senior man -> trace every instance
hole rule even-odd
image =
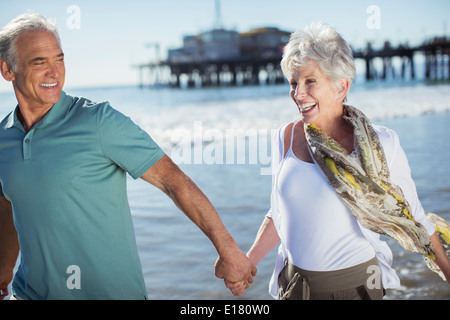
[[[67,95],[63,90],[65,75],[64,55],[55,23],[38,14],[24,14],[13,20],[0,31],[0,65],[2,76],[12,84],[19,105],[0,124],[0,299],[8,295],[7,287],[13,277],[13,269],[20,249],[21,261],[13,281],[13,294],[19,299],[146,299],[147,295],[137,250],[132,221],[126,193],[126,172],[136,179],[140,177],[165,192],[186,215],[209,237],[219,254],[215,267],[216,276],[231,281],[251,282],[257,270],[239,248],[224,226],[214,208],[203,193],[164,153],[149,135],[107,103],[94,103],[87,99]],[[68,270],[78,270],[81,282],[76,289],[68,285]]]

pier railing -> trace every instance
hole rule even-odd
[[[230,59],[226,59],[179,61],[162,61],[155,63],[144,64],[136,66],[139,70],[140,85],[166,85],[176,87],[184,86],[195,87],[246,85],[252,85],[264,83],[269,84],[283,83],[285,80],[280,67],[282,54],[279,50],[269,57],[246,56]],[[393,47],[386,41],[383,48],[376,50],[369,45],[365,49],[352,51],[355,60],[363,60],[365,67],[365,77],[366,81],[384,80],[390,77],[405,79],[414,79],[418,76],[414,59],[418,54],[424,57],[425,65],[423,78],[427,80],[450,80],[450,39],[442,38],[433,38],[416,47],[401,46]],[[396,58],[396,65],[392,62]],[[143,75],[147,71],[147,76]]]

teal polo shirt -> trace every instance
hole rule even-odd
[[[73,97],[62,92],[61,98],[32,130],[26,133],[17,117],[17,108],[0,123],[0,196],[4,196],[12,203],[15,226],[18,232],[21,251],[21,261],[13,281],[13,293],[25,299],[143,299],[147,298],[127,195],[126,180],[127,172],[136,180],[165,154],[146,132],[133,123],[130,119],[114,109],[107,102],[97,103],[83,98]]]

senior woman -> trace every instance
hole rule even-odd
[[[399,287],[399,279],[392,266],[392,253],[387,244],[379,239],[381,233],[395,238],[405,249],[422,253],[431,267],[443,277],[450,279],[450,262],[433,225],[425,214],[419,201],[406,158],[395,132],[387,128],[371,124],[358,109],[343,104],[354,78],[355,70],[351,49],[341,36],[331,27],[323,24],[314,24],[301,31],[295,32],[285,48],[281,65],[284,74],[290,82],[290,95],[300,111],[300,118],[281,126],[272,141],[273,184],[270,209],[247,256],[256,265],[281,242],[269,292],[277,299],[382,299],[385,288]],[[448,232],[448,223],[431,214],[431,218],[442,233]],[[245,288],[239,283],[227,283],[227,287],[236,295],[241,295]]]

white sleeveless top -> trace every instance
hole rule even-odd
[[[274,132],[272,139],[272,183],[271,208],[267,214],[273,221],[281,241],[273,274],[269,286],[269,292],[276,299],[278,292],[278,276],[287,258],[300,268],[313,271],[330,271],[353,266],[377,256],[384,288],[400,287],[400,280],[392,266],[393,253],[386,242],[380,239],[380,235],[361,226],[318,170],[314,164],[299,160],[292,151],[292,132],[290,148],[284,157],[284,132],[289,123],[286,123]],[[401,147],[397,134],[391,129],[373,124],[373,128],[379,137],[391,175],[391,182],[400,186],[411,207],[414,218],[425,227],[430,235],[436,231],[425,215],[423,208],[419,200],[406,155]]]
[[[346,268],[362,263],[374,258],[375,252],[369,241],[364,237],[355,218],[337,194],[327,182],[315,164],[302,161],[295,156],[292,149],[293,134],[291,134],[291,142],[278,177],[278,186],[280,194],[278,206],[282,216],[280,227],[280,231],[283,235],[285,247],[289,260],[295,265],[305,270],[318,271],[328,271]]]

